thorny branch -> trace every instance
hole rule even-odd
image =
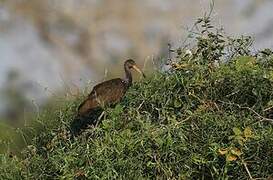
[[[234,106],[236,106],[241,109],[246,109],[250,111],[260,118],[261,120],[259,121],[266,121],[272,123],[273,123],[273,119],[267,118],[261,115],[251,108],[249,107],[242,106],[238,104],[229,102],[224,102],[226,101],[217,100],[221,103],[226,104]]]

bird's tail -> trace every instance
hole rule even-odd
[[[95,108],[97,109],[89,110],[91,111],[87,113],[89,114],[83,115],[77,115],[72,122],[70,128],[70,132],[71,130],[72,135],[76,136],[80,134],[84,129],[88,128],[88,126],[95,126],[99,118],[103,111],[103,109],[99,108]]]

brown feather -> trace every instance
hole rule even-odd
[[[128,88],[123,80],[119,78],[115,79],[114,79],[103,82],[95,86],[91,92],[88,96],[88,98],[79,106],[78,111],[79,115],[83,115],[87,113],[92,109],[94,109],[100,107],[108,106],[109,105],[118,103],[122,98],[125,94],[125,93]]]

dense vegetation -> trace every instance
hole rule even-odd
[[[191,39],[196,40],[191,45],[191,54],[184,48],[170,49],[170,53],[175,56],[169,63],[171,68],[165,72],[159,71],[154,73],[148,78],[134,84],[121,103],[114,108],[106,108],[100,124],[96,127],[87,129],[80,136],[72,137],[69,132],[70,124],[73,120],[76,108],[80,100],[67,101],[65,107],[55,112],[43,113],[37,120],[42,126],[30,145],[25,149],[21,156],[0,155],[0,179],[135,179],[236,179],[269,178],[273,175],[273,129],[271,116],[273,103],[273,52],[267,49],[259,52],[252,52],[250,48],[252,41],[250,37],[231,38],[212,26],[209,18],[206,17],[198,20],[191,32]],[[199,32],[194,32],[196,28]]]

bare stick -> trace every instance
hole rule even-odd
[[[168,43],[168,60],[171,61],[171,45],[172,44]]]
[[[105,113],[105,111],[103,111],[100,116],[99,116],[95,125],[96,128],[98,125]]]
[[[241,109],[246,109],[250,111],[256,115],[262,120],[259,121],[266,121],[272,123],[273,123],[273,119],[267,118],[261,115],[251,108],[249,107],[245,107],[235,103],[221,101],[219,99],[219,102],[222,102],[220,103],[231,105],[236,106]]]
[[[250,179],[250,180],[254,180],[248,168],[246,163],[245,163],[243,159],[242,162],[247,172]]]

